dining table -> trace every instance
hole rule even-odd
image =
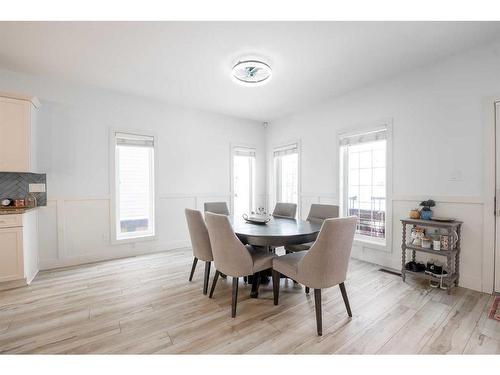
[[[275,248],[288,245],[302,244],[315,241],[321,228],[321,223],[312,222],[299,219],[286,218],[280,217],[271,217],[269,221],[265,224],[249,222],[242,217],[236,216],[230,218],[235,233],[242,243],[264,248],[268,251],[274,251]],[[253,299],[258,297],[258,289],[259,279],[252,279],[252,290],[250,295]],[[269,274],[265,271],[260,274],[260,280],[264,281],[269,279]]]

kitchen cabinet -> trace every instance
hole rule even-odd
[[[37,209],[31,209],[22,214],[16,214],[0,215],[0,290],[29,284],[34,278],[38,272],[38,213]]]
[[[36,159],[36,123],[37,111],[40,106],[36,98],[13,94],[0,93],[0,172],[37,172]]]

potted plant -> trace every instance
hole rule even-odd
[[[435,205],[435,201],[431,199],[428,200],[424,201],[423,201],[418,205],[422,206],[422,207],[420,211],[420,218],[424,220],[430,220],[432,216],[432,212],[431,207],[434,207]]]

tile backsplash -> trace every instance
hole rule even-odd
[[[0,172],[0,198],[25,199],[29,191],[29,184],[38,183],[46,184],[46,174],[27,173],[9,172]],[[46,206],[47,202],[47,192],[39,193],[41,192],[31,193],[36,197],[38,206]]]

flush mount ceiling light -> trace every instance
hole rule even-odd
[[[261,61],[255,60],[244,60],[246,61],[241,61],[234,65],[232,69],[232,76],[234,81],[242,85],[247,86],[258,86],[263,84],[269,81],[271,77],[272,73],[271,67],[267,64]]]

